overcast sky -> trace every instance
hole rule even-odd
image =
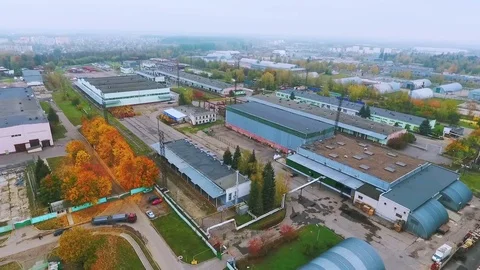
[[[480,0],[287,0],[133,0],[0,0],[2,23],[0,27],[1,32],[30,31],[56,31],[76,33],[113,31],[120,32],[136,32],[162,34],[179,34],[211,35],[218,34],[233,36],[240,35],[334,38],[380,41],[433,41],[480,45]]]

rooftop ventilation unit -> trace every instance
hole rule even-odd
[[[401,167],[405,167],[407,164],[403,162],[398,161],[396,162],[395,163],[395,164],[401,166]]]
[[[370,167],[366,165],[362,164],[359,166],[359,167],[365,170],[369,170]]]
[[[388,152],[387,155],[393,157],[397,157],[398,155],[394,153],[390,152]]]
[[[394,173],[396,170],[394,168],[390,167],[387,167],[383,168],[387,171],[388,171],[392,173]]]
[[[333,153],[332,153],[328,155],[331,157],[336,158],[339,156],[337,154]]]
[[[362,160],[363,158],[363,157],[358,155],[354,155],[353,158],[358,160]]]
[[[369,151],[364,151],[364,153],[370,156],[373,156],[375,154],[373,152]]]

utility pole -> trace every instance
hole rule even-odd
[[[165,153],[165,137],[164,133],[160,128],[159,120],[157,117],[157,128],[159,143],[160,164],[161,174],[161,186],[162,184],[164,188],[167,188],[167,184],[166,169],[164,157],[166,160]]]
[[[102,108],[104,116],[105,121],[108,125],[109,124],[108,117],[108,113],[106,108],[106,104],[103,92],[102,93]]]
[[[179,84],[180,84],[179,79],[179,74],[180,68],[179,67],[179,63],[178,58],[176,63],[177,65],[177,87],[179,88],[180,87]]]

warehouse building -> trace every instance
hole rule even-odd
[[[347,114],[340,114],[337,125],[337,130],[339,131],[353,136],[387,145],[388,140],[399,136],[405,133],[407,131],[400,127],[391,126],[386,124],[375,122],[359,117]],[[305,103],[300,103],[289,99],[279,98],[274,95],[258,95],[247,98],[249,101],[258,103],[284,110],[298,115],[303,116],[335,126],[336,116],[336,112],[329,109],[323,108]]]
[[[44,147],[53,146],[53,140],[49,123],[45,114],[41,108],[38,101],[35,97],[32,88],[0,88],[0,154],[7,154],[15,152],[27,152],[40,151]]]
[[[334,82],[344,85],[351,84],[362,84],[362,79],[359,77],[346,77],[348,78],[343,78],[335,79]]]
[[[420,100],[424,99],[428,99],[433,97],[434,95],[433,90],[429,88],[423,88],[419,89],[410,91],[410,97],[413,99],[420,99]]]
[[[426,79],[417,79],[419,80],[406,81],[404,84],[404,88],[411,90],[414,90],[422,88],[427,88],[431,86],[432,84],[430,80]]]
[[[250,69],[263,70],[269,69],[278,70],[288,70],[294,72],[305,72],[305,68],[299,67],[298,65],[286,63],[281,63],[270,61],[260,60],[248,58],[243,58],[241,59],[240,60],[239,65],[244,68]]]
[[[333,136],[334,128],[332,125],[287,111],[254,102],[239,104],[228,106],[226,112],[226,126],[240,133],[284,152],[295,149],[303,144],[326,138]]]
[[[76,86],[87,95],[96,102],[101,105],[105,104],[106,107],[113,107],[129,105],[134,105],[158,102],[167,101],[172,99],[169,88],[164,84],[156,83],[146,79],[138,75],[134,75],[130,76],[123,76],[96,78],[79,78],[75,83]]]
[[[458,212],[472,199],[472,193],[459,179],[459,174],[439,166],[418,160],[363,141],[359,141],[342,135],[337,135],[332,138],[311,143],[298,148],[296,153],[287,157],[287,165],[294,169],[314,178],[324,175],[323,185],[344,195],[351,198],[355,204],[366,205],[373,210],[375,214],[389,222],[403,224],[404,229],[427,240],[436,230],[448,221],[447,209]]]
[[[246,198],[250,191],[250,181],[247,177],[240,174],[219,160],[210,152],[186,139],[179,140],[165,143],[165,157],[171,167],[179,173],[184,179],[198,190],[207,198],[218,207],[230,206]],[[159,149],[159,144],[157,143],[151,146],[160,154]]]
[[[459,83],[455,82],[455,83],[446,84],[438,86],[435,89],[435,93],[444,94],[452,94],[454,93],[462,90],[462,85]]]
[[[164,114],[169,117],[173,120],[177,122],[182,122],[187,121],[194,125],[204,124],[214,122],[217,120],[217,115],[215,112],[207,110],[201,107],[189,106],[180,106],[175,108],[171,108],[164,110]]]
[[[371,115],[370,120],[381,123],[387,124],[393,126],[398,126],[404,128],[409,127],[410,130],[418,129],[421,124],[425,119],[421,117],[411,115],[375,107],[370,107]],[[276,96],[282,98],[286,99],[290,98],[291,93],[293,92],[295,96],[295,101],[305,103],[335,111],[338,111],[338,108],[340,100],[334,97],[326,97],[301,91],[291,90],[276,91]],[[342,102],[341,112],[350,115],[357,115],[364,104],[347,101]],[[436,120],[430,120],[430,125],[432,128],[435,126]]]
[[[469,91],[468,98],[471,99],[469,100],[480,101],[480,89],[477,89]]]
[[[383,94],[391,93],[400,91],[401,85],[400,83],[395,82],[383,83],[384,82],[380,83],[373,84],[372,88],[378,91],[378,93]]]
[[[27,84],[29,86],[40,86],[44,84],[42,75],[40,73],[38,70],[29,70],[26,69],[22,70],[22,75],[23,79]]]
[[[364,241],[357,238],[348,238],[328,250],[307,264],[298,269],[301,270],[378,270],[384,270],[386,269],[383,261],[375,249],[371,245]]]

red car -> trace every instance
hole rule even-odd
[[[164,201],[160,198],[156,199],[151,202],[151,205],[157,205],[163,202]]]

